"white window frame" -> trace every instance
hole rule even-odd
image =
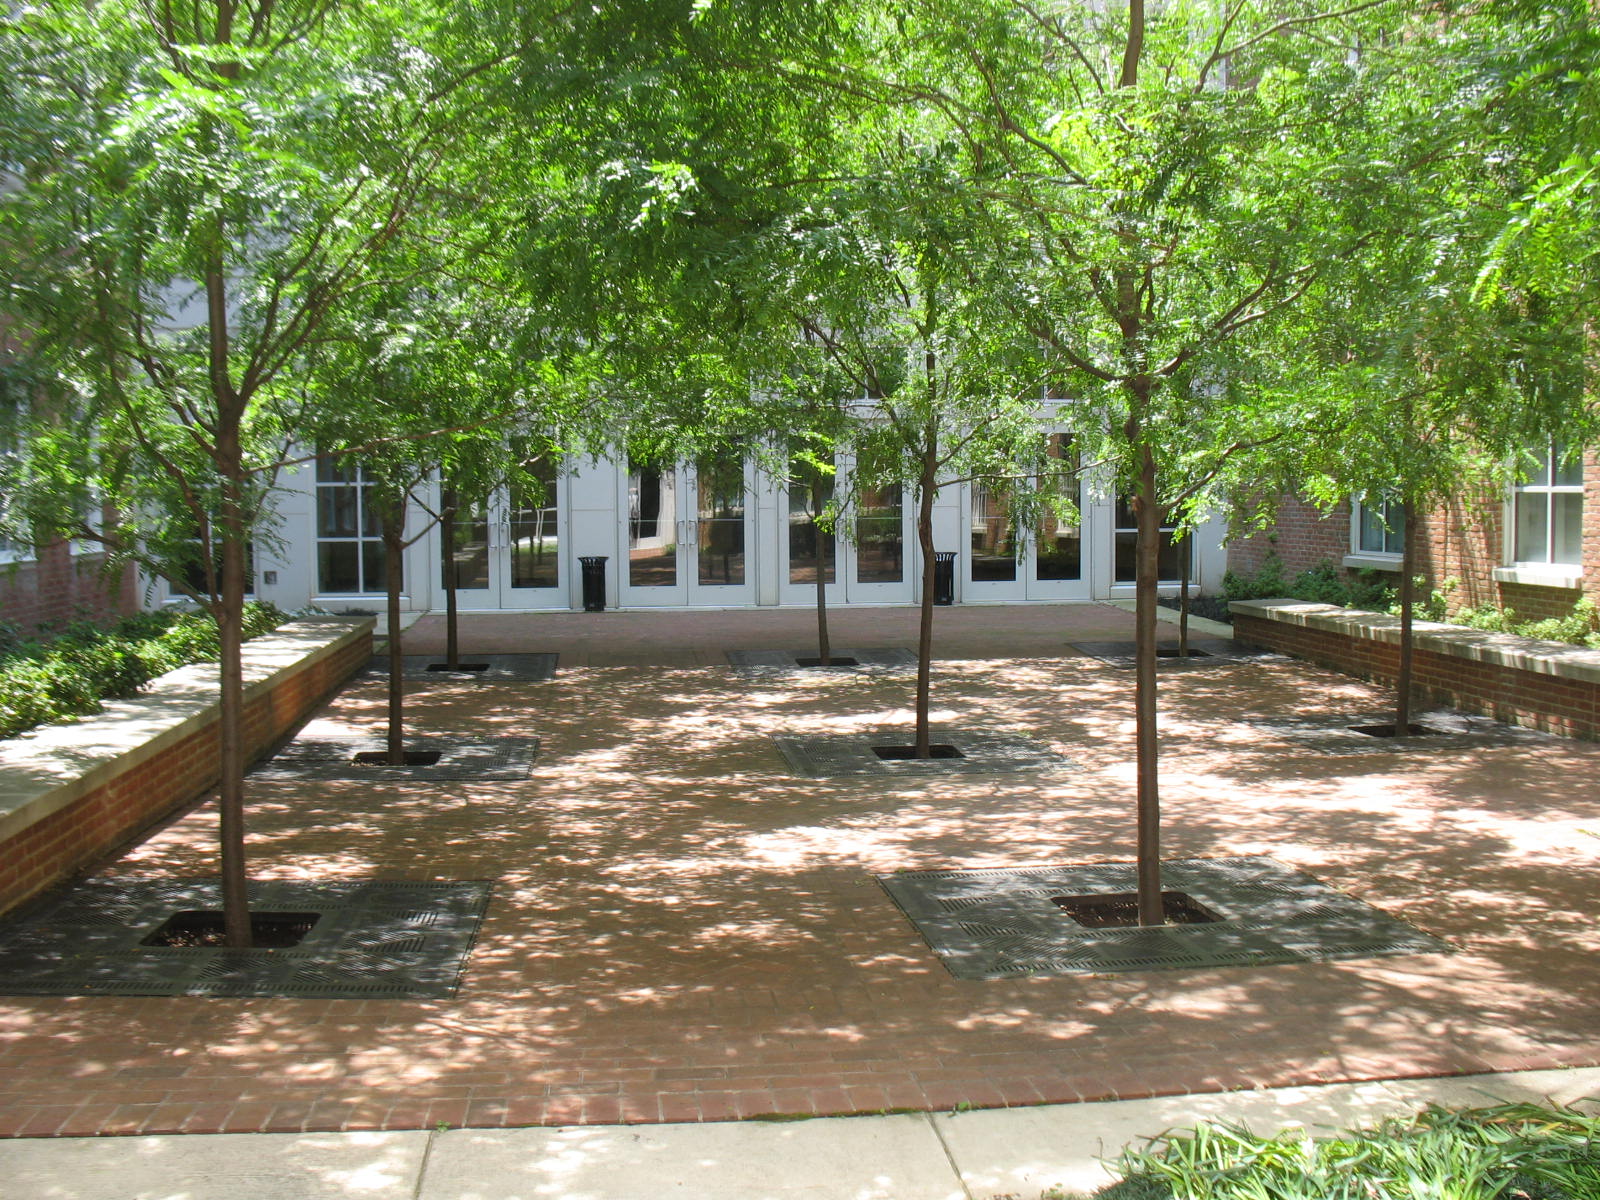
[[[1348,568],[1390,571],[1401,571],[1403,564],[1403,534],[1404,506],[1397,497],[1384,496],[1379,502],[1383,510],[1382,515],[1389,528],[1384,544],[1392,537],[1400,540],[1401,550],[1373,549],[1362,546],[1362,539],[1365,512],[1376,506],[1352,497],[1350,504],[1350,551],[1342,558],[1342,565]]]
[[[386,596],[387,589],[383,579],[372,580],[367,578],[364,563],[365,543],[372,542],[382,547],[381,537],[376,533],[368,534],[364,532],[367,520],[367,498],[372,485],[365,478],[361,466],[353,465],[353,478],[340,480],[323,480],[320,469],[313,470],[313,494],[312,515],[313,553],[312,568],[316,598],[342,602]],[[350,543],[356,545],[356,564],[364,590],[331,592],[323,590],[321,548],[324,543]],[[356,511],[353,536],[335,535],[324,536],[321,531],[322,496],[324,489],[351,488],[355,496]],[[405,571],[405,577],[409,582],[410,571]],[[330,460],[318,459],[318,469],[324,461]],[[408,590],[403,582],[402,595]]]
[[[1581,587],[1583,579],[1582,548],[1582,516],[1584,489],[1582,458],[1578,460],[1579,480],[1575,483],[1557,483],[1557,466],[1566,448],[1558,442],[1554,442],[1529,457],[1543,458],[1545,483],[1519,482],[1511,486],[1505,509],[1504,532],[1504,561],[1508,564],[1491,572],[1496,581],[1571,589]],[[1542,496],[1546,498],[1545,559],[1517,559],[1517,504],[1523,496]],[[1555,518],[1555,496],[1579,496],[1580,518],[1578,562],[1554,561]]]

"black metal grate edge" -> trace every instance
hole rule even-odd
[[[1049,900],[1052,895],[1135,891],[1135,864],[1125,863],[960,871],[919,871],[878,877],[880,883],[955,978],[979,980],[1034,974],[1073,974],[1314,962],[1399,954],[1452,953],[1450,944],[1269,857],[1174,860],[1163,865],[1163,887],[1186,892],[1225,919],[1210,923],[1142,928],[1088,929],[1075,923]]]
[[[491,682],[540,682],[553,679],[557,671],[559,656],[556,652],[492,654],[461,653],[457,660],[463,664],[484,664],[485,670],[450,672],[431,668],[445,662],[445,655],[403,655],[403,677],[409,681],[438,681],[469,682],[473,680]],[[388,677],[388,656],[378,655],[370,660],[366,671],[370,676]]]
[[[1018,734],[938,727],[931,730],[932,742],[953,745],[963,754],[961,758],[884,760],[874,752],[874,746],[910,744],[914,735],[907,725],[848,734],[801,738],[774,735],[772,740],[793,773],[809,778],[872,776],[881,778],[1005,774],[1034,774],[1076,770],[1078,765],[1035,739]]]
[[[314,911],[321,917],[298,945],[284,950],[261,949],[141,947],[138,942],[176,910],[221,908],[220,881],[207,878],[178,881],[103,879],[85,881],[0,925],[0,994],[351,998],[444,998],[456,994],[492,891],[491,881],[410,881],[260,882],[249,885],[251,909]]]
[[[825,678],[831,676],[900,674],[915,669],[918,659],[914,652],[904,648],[835,648],[830,652],[833,657],[855,659],[855,666],[800,666],[799,659],[817,656],[816,648],[800,650],[729,650],[724,653],[732,669],[741,676],[754,679],[801,678]]]
[[[353,761],[357,754],[384,751],[385,743],[381,737],[349,737],[303,734],[252,769],[252,778],[266,781],[323,780],[358,780],[371,783],[449,781],[514,781],[528,778],[540,747],[540,738],[530,736],[459,737],[446,735],[420,734],[406,738],[407,751],[439,751],[439,762],[429,766],[362,765]]]

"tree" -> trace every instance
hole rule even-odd
[[[1037,475],[1046,461],[1046,439],[1039,412],[1041,362],[1019,340],[1010,316],[970,285],[972,266],[962,262],[972,215],[964,206],[964,181],[953,173],[947,151],[910,123],[883,137],[861,164],[862,175],[827,204],[813,203],[808,213],[818,260],[811,268],[830,283],[813,294],[810,328],[833,364],[855,385],[854,488],[906,487],[915,506],[921,577],[914,757],[932,755],[929,723],[936,564],[932,511],[940,488],[971,479]]]
[[[178,7],[102,0],[7,12],[0,47],[7,86],[0,128],[21,179],[0,205],[0,236],[20,267],[9,279],[4,308],[29,333],[27,350],[50,389],[25,440],[23,519],[35,528],[94,538],[182,586],[198,554],[206,585],[193,593],[217,618],[221,647],[220,843],[227,943],[250,945],[245,856],[240,627],[250,542],[270,535],[268,498],[277,472],[320,398],[302,384],[302,364],[318,351],[341,309],[397,258],[387,252],[427,222],[432,233],[474,198],[437,188],[460,136],[493,129],[491,113],[516,49],[450,6],[344,5],[331,0],[209,0]],[[122,519],[109,527],[86,526],[82,515],[102,500],[114,501]]]
[[[1108,465],[1137,520],[1136,717],[1139,921],[1162,922],[1156,705],[1156,605],[1161,525],[1221,495],[1245,462],[1268,447],[1289,450],[1297,433],[1320,426],[1321,388],[1301,389],[1310,341],[1292,322],[1326,265],[1355,254],[1371,232],[1340,219],[1350,208],[1334,203],[1389,167],[1365,157],[1359,134],[1375,79],[1388,67],[1387,55],[1367,52],[1382,2],[1325,11],[1310,3],[1262,4],[1236,0],[1219,7],[1125,5],[1045,9],[1005,0],[957,6],[931,0],[902,9],[881,59],[892,65],[861,86],[944,118],[992,223],[984,238],[1006,251],[982,282],[1010,304],[1018,328],[1047,347],[1081,446]]]

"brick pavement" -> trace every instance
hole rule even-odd
[[[1019,1104],[1600,1063],[1600,984],[1595,975],[1600,746],[1576,743],[1486,747],[1464,755],[1311,756],[1236,720],[1373,709],[1381,692],[1303,663],[1225,663],[1163,677],[1165,839],[1170,856],[1270,854],[1454,942],[1460,954],[1220,970],[962,983],[949,977],[872,877],[895,870],[1127,859],[1132,839],[1131,674],[1061,653],[1064,642],[1132,635],[1127,613],[1095,605],[941,610],[935,716],[1043,736],[1084,768],[1046,782],[1003,778],[909,784],[789,778],[766,736],[776,730],[824,732],[908,717],[909,680],[856,678],[748,683],[720,666],[723,648],[805,646],[805,613],[558,614],[473,618],[466,645],[480,651],[559,650],[563,669],[554,682],[485,686],[441,680],[416,685],[410,707],[415,729],[537,732],[546,748],[530,781],[474,784],[258,783],[250,791],[252,869],[262,878],[496,878],[497,892],[458,997],[434,1002],[118,998],[0,998],[0,1135],[392,1128],[685,1120]],[[137,876],[213,873],[214,809],[206,802],[103,869]],[[915,614],[891,608],[838,614],[838,644],[909,645]],[[350,686],[320,719],[356,727],[382,721],[383,683]],[[412,632],[411,649],[433,650],[441,630],[430,616]]]

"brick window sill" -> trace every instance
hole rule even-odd
[[[1368,569],[1399,573],[1402,569],[1402,556],[1396,555],[1357,552],[1345,555],[1340,562],[1344,567],[1354,569]]]
[[[1564,589],[1579,589],[1582,585],[1582,569],[1574,565],[1521,565],[1495,568],[1491,573],[1495,582]]]

